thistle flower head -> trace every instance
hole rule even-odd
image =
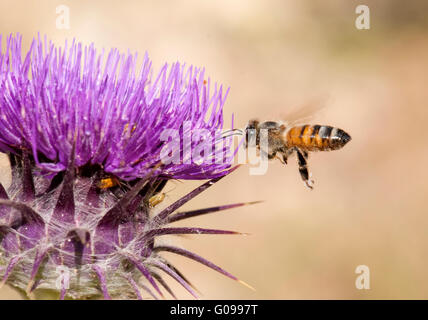
[[[81,298],[97,297],[140,298],[147,295],[157,298],[163,295],[162,287],[173,295],[163,277],[163,272],[175,279],[194,295],[194,289],[180,271],[161,255],[164,250],[195,260],[236,280],[234,276],[196,254],[181,248],[159,244],[158,239],[161,235],[192,234],[232,234],[236,232],[192,227],[174,227],[168,225],[178,220],[243,205],[239,204],[221,206],[186,212],[176,212],[181,206],[230,172],[233,155],[230,151],[230,140],[219,138],[217,132],[223,128],[222,108],[226,97],[220,85],[210,89],[210,80],[205,78],[203,70],[178,64],[164,65],[156,76],[152,76],[150,59],[146,55],[137,73],[137,55],[124,55],[113,49],[107,54],[97,52],[93,45],[85,47],[75,42],[62,48],[39,38],[33,41],[27,54],[21,55],[21,36],[9,36],[0,57],[0,151],[9,155],[13,181],[7,191],[0,184],[0,273],[3,282],[23,290],[29,295],[40,289],[54,290],[62,297]],[[202,140],[204,162],[186,162],[183,142],[177,146],[181,162],[164,163],[161,153],[167,142],[161,136],[165,129],[176,130],[179,140],[197,128],[213,134],[214,140]],[[162,190],[169,179],[211,179],[158,213],[154,207],[162,198]],[[221,143],[222,162],[215,161],[215,148],[203,148],[210,145]],[[190,139],[189,148],[202,145],[200,141]]]
[[[192,130],[203,129],[214,132],[222,129],[223,123],[222,109],[227,93],[223,93],[223,87],[215,84],[214,90],[210,90],[211,80],[205,78],[204,70],[175,63],[169,67],[166,63],[156,76],[152,76],[151,63],[146,53],[141,68],[137,68],[137,55],[121,54],[114,48],[106,55],[103,50],[99,55],[93,45],[85,47],[74,41],[70,46],[66,43],[64,48],[55,47],[53,43],[39,38],[33,41],[27,55],[21,56],[21,37],[8,36],[5,51],[0,57],[1,119],[0,151],[15,153],[24,148],[30,151],[38,168],[51,172],[60,172],[65,170],[75,143],[75,166],[100,165],[104,171],[125,180],[144,177],[160,161],[161,135],[164,129],[178,130],[182,137]],[[226,156],[222,164],[204,161],[200,166],[183,162],[165,165],[153,174],[169,178],[190,179],[207,179],[221,176],[223,170],[230,166],[231,158]]]

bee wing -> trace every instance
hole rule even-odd
[[[288,111],[281,113],[281,117],[284,121],[287,126],[294,126],[298,124],[308,123],[316,115],[320,113],[326,106],[328,98],[325,97],[313,99],[302,105],[292,108]]]

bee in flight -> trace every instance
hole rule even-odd
[[[287,164],[288,157],[296,152],[300,175],[306,186],[312,189],[314,181],[310,179],[307,163],[309,152],[337,150],[341,148],[351,140],[350,135],[341,129],[329,126],[321,125],[310,125],[288,126],[282,122],[270,121],[260,122],[257,120],[250,120],[244,131],[245,135],[245,147],[248,147],[250,139],[255,139],[255,144],[258,149],[266,155],[268,159],[279,158],[282,163]],[[267,146],[262,146],[260,142],[260,133],[262,129],[267,130]]]

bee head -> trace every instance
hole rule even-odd
[[[250,120],[248,124],[245,129],[245,136],[246,134],[245,142],[245,146],[246,148],[251,137],[253,140],[255,137],[256,145],[259,143],[259,121],[257,120]]]

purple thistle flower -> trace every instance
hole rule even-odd
[[[196,297],[193,287],[181,272],[161,255],[167,251],[195,260],[235,280],[234,276],[198,255],[181,248],[158,243],[158,237],[165,235],[190,234],[237,234],[237,232],[193,227],[174,227],[168,225],[179,220],[244,205],[240,203],[185,212],[176,212],[180,207],[235,169],[231,168],[233,156],[230,140],[217,137],[214,143],[222,143],[221,151],[223,162],[214,162],[214,154],[203,154],[210,161],[166,164],[161,161],[162,142],[161,133],[165,128],[178,130],[181,137],[196,129],[218,132],[223,126],[222,108],[226,97],[221,87],[216,86],[210,95],[210,80],[205,81],[203,70],[178,64],[163,67],[156,77],[151,77],[151,63],[146,54],[137,76],[136,69],[137,55],[121,55],[115,48],[109,52],[104,63],[104,51],[99,56],[93,45],[86,47],[74,42],[62,49],[40,39],[34,40],[27,54],[21,59],[21,36],[8,36],[5,51],[0,54],[0,150],[9,156],[12,172],[12,182],[7,192],[0,183],[0,273],[2,281],[24,291],[29,296],[41,289],[48,289],[58,293],[61,298],[93,298],[101,295],[105,298],[142,298],[146,296],[157,298],[164,296],[161,287],[175,297],[162,275],[167,273]],[[211,179],[190,193],[156,214],[153,207],[169,179]],[[101,187],[104,178],[112,184],[107,187]],[[191,140],[190,147],[195,147],[199,142]],[[184,147],[180,145],[180,158],[184,153]],[[214,142],[208,139],[205,144]]]
[[[0,138],[0,151],[14,153],[23,148],[30,149],[37,167],[50,172],[60,172],[65,170],[75,141],[75,166],[80,167],[86,165],[101,165],[105,171],[125,180],[145,177],[160,160],[161,134],[165,128],[179,130],[181,135],[185,135],[183,124],[190,123],[186,130],[205,129],[211,132],[221,130],[223,125],[222,109],[228,90],[223,95],[223,88],[215,83],[214,92],[210,93],[210,79],[204,80],[204,70],[175,63],[169,69],[166,63],[156,77],[151,77],[151,62],[146,54],[139,72],[136,65],[137,55],[123,55],[113,48],[106,56],[103,51],[99,56],[93,45],[86,47],[74,42],[70,47],[58,48],[46,40],[34,40],[25,58],[21,59],[21,37],[8,36],[5,53],[0,56],[1,115],[0,124],[2,131]],[[221,164],[206,161],[200,165],[182,163],[166,165],[153,174],[169,178],[188,179],[209,179],[223,175],[223,171],[229,167],[233,157],[229,153]],[[226,144],[225,149],[229,149],[230,145]],[[104,55],[106,60],[103,66]]]

